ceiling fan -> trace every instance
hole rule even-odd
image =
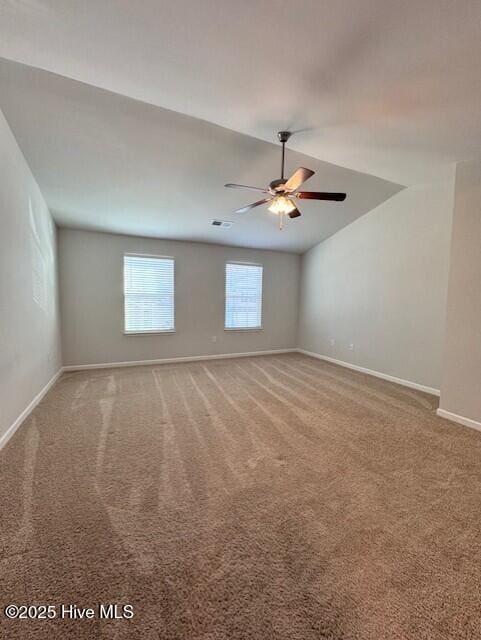
[[[253,203],[237,209],[235,213],[243,214],[260,205],[269,203],[268,210],[280,216],[280,229],[282,229],[285,214],[292,218],[296,218],[302,216],[295,203],[295,198],[300,199],[338,201],[344,201],[346,197],[345,193],[298,191],[304,182],[314,175],[315,171],[302,167],[298,168],[289,179],[284,178],[285,146],[291,135],[290,131],[280,131],[277,135],[282,145],[281,178],[272,181],[267,188],[255,187],[239,184],[227,183],[224,187],[246,189],[263,192],[267,196]]]

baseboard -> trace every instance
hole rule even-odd
[[[60,368],[49,381],[34,398],[14,422],[0,438],[0,450],[5,445],[24,421],[30,414],[60,377],[64,368]]]
[[[366,368],[343,361],[335,359],[331,357],[302,349],[297,349],[298,352],[315,358],[333,363],[350,369],[392,382],[417,390],[436,396],[440,396],[440,390],[407,380],[403,379]]]
[[[98,363],[79,365],[65,365],[62,370],[66,372],[93,369],[127,367],[153,365],[162,364],[172,364],[184,362],[188,362],[210,360],[235,358],[266,355],[272,355],[296,352],[298,349],[291,348],[287,349],[269,350],[249,352],[220,354],[193,356],[178,357],[148,360],[102,363]]]
[[[467,427],[481,431],[481,422],[476,421],[472,419],[438,408],[436,412],[438,416]]]

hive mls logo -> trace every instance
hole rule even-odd
[[[128,604],[124,605],[110,604],[99,604],[98,613],[98,617],[101,619],[129,619],[133,618],[134,613],[133,606]]]

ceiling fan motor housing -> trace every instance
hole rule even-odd
[[[286,179],[277,179],[270,182],[269,186],[272,191],[282,191],[282,186],[286,183]]]

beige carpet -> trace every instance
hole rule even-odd
[[[62,638],[223,640],[278,639],[414,640],[481,637],[481,434],[435,417],[435,398],[298,354],[252,358],[65,374],[0,454],[0,590],[1,594],[0,633],[1,638]],[[8,603],[94,606],[100,603],[133,604],[135,617],[130,620],[6,620],[2,608]]]

